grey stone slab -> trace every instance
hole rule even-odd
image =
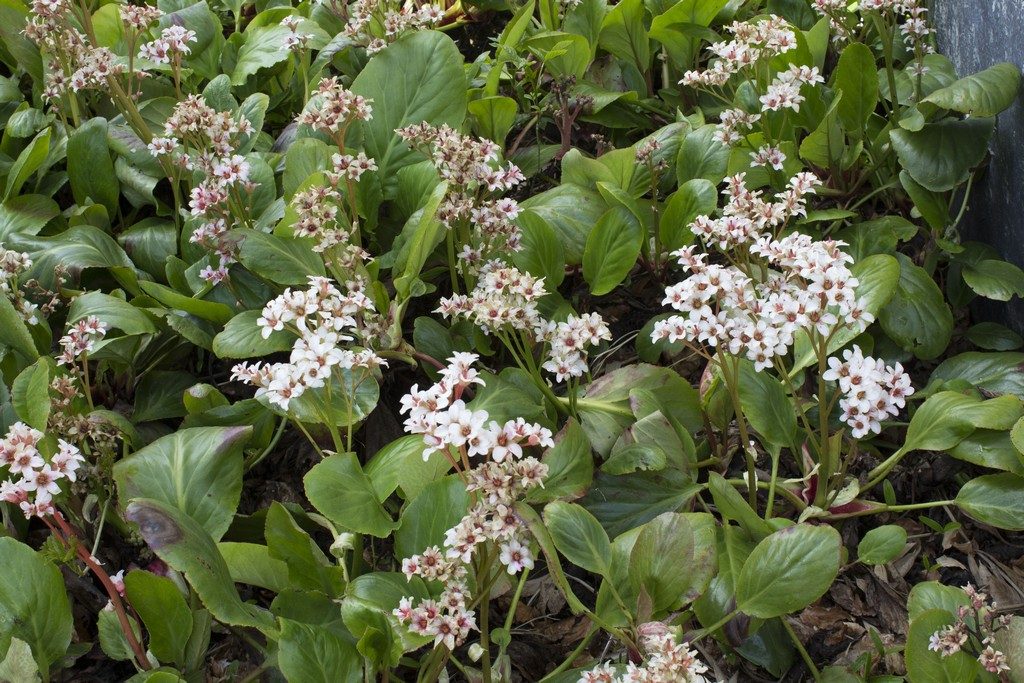
[[[998,117],[996,133],[991,145],[992,158],[975,186],[961,230],[962,238],[985,242],[995,247],[1005,259],[1024,267],[1024,97],[1019,95],[1016,104]],[[1024,0],[932,0],[931,17],[936,27],[940,51],[952,60],[961,76],[980,71],[998,62],[1011,62],[1024,67]],[[1024,302],[1016,298],[1008,306],[985,302],[979,304],[977,312],[981,317],[1007,324],[1019,331],[1024,331]]]

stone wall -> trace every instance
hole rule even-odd
[[[976,183],[961,232],[963,239],[983,241],[996,247],[1004,258],[1024,268],[1024,97],[1019,96],[1016,105],[999,115],[996,134],[991,146],[992,156],[988,167]],[[937,28],[940,51],[952,60],[961,76],[979,71],[999,62],[1011,62],[1024,68],[1024,0],[932,0],[931,17]],[[1017,298],[1006,307],[985,304],[978,311],[983,317],[1007,324],[1024,333],[1024,302]]]

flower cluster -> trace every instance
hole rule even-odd
[[[989,602],[986,594],[978,591],[970,583],[962,587],[969,600],[969,606],[959,606],[955,622],[931,634],[928,648],[944,657],[953,655],[963,650],[977,654],[977,658],[985,671],[998,675],[1010,670],[1006,655],[994,647],[996,632],[1008,626],[1012,615],[995,616],[995,602]]]
[[[292,16],[288,16],[281,20],[280,25],[288,29],[289,32],[284,41],[284,45],[289,51],[298,52],[306,48],[310,40],[315,37],[311,34],[299,33],[299,27],[302,21],[300,17]]]
[[[616,670],[611,664],[602,664],[580,675],[578,683],[689,683],[706,683],[707,679],[704,675],[708,670],[707,666],[697,658],[697,652],[689,649],[685,643],[678,643],[675,636],[671,632],[645,638],[643,645],[648,658],[642,664],[628,663],[625,672],[618,676]]]
[[[928,44],[928,38],[933,32],[928,24],[926,16],[928,9],[918,0],[862,0],[857,4],[852,4],[846,0],[812,0],[812,8],[821,15],[828,18],[834,40],[847,40],[852,38],[864,23],[853,13],[869,11],[882,13],[885,17],[890,15],[898,21],[902,19],[900,30],[906,43],[923,55],[933,51],[932,46]]]
[[[859,439],[872,432],[876,434],[880,433],[882,421],[890,416],[896,416],[905,406],[906,398],[914,393],[910,379],[899,362],[889,367],[881,360],[865,357],[858,345],[844,351],[842,361],[834,357],[828,359],[829,368],[823,375],[824,380],[837,382],[843,395],[839,403],[842,413],[840,419],[851,427],[851,436]]]
[[[77,470],[85,460],[77,447],[63,440],[58,440],[58,451],[46,460],[38,448],[44,434],[18,421],[10,427],[5,437],[0,442],[0,467],[5,467],[12,478],[0,483],[0,500],[19,506],[27,518],[35,516],[43,517],[54,513],[53,498],[61,492],[60,480],[77,481]]]
[[[708,49],[717,58],[707,71],[687,71],[679,82],[683,85],[693,86],[720,87],[726,84],[733,75],[738,73],[762,60],[770,59],[797,48],[797,40],[795,30],[783,19],[774,15],[752,22],[735,22],[725,29],[734,36],[732,40],[713,43]]]
[[[338,245],[345,248],[339,252],[331,252],[332,259],[340,259],[339,265],[348,268],[361,259],[368,258],[368,254],[350,241],[354,230],[358,225],[358,216],[353,210],[350,216],[343,211],[344,197],[338,186],[344,184],[346,194],[351,198],[355,192],[355,185],[365,173],[377,170],[376,161],[361,152],[354,154],[334,154],[332,158],[332,170],[326,174],[330,187],[315,185],[296,193],[290,202],[297,216],[292,229],[295,236],[313,238],[318,241],[313,250],[325,254]]]
[[[428,3],[418,5],[407,3],[392,8],[386,0],[357,0],[347,6],[348,19],[343,33],[355,42],[365,46],[368,54],[375,54],[405,34],[435,26],[443,19],[444,13],[439,6]]]
[[[490,263],[482,270],[479,282],[470,294],[443,298],[437,311],[446,317],[462,317],[472,321],[486,332],[495,334],[502,338],[509,332],[532,331],[534,341],[547,345],[547,357],[542,367],[556,376],[557,381],[580,377],[588,371],[587,348],[611,339],[611,332],[599,314],[569,315],[563,322],[548,321],[538,312],[537,301],[546,294],[542,278],[536,278],[515,268],[498,263]]]
[[[788,69],[777,74],[765,91],[759,98],[761,105],[761,113],[750,113],[738,108],[724,110],[720,115],[720,122],[716,128],[714,139],[727,146],[732,146],[743,139],[743,132],[751,129],[765,112],[787,109],[798,111],[805,98],[801,93],[802,86],[807,85],[813,86],[825,82],[817,67],[790,65]],[[752,154],[756,165],[765,165],[769,164],[778,169],[786,158],[779,149],[771,147],[762,147]],[[777,165],[773,159],[778,159]]]
[[[475,243],[463,245],[460,261],[466,264],[482,263],[486,255],[519,250],[521,235],[515,222],[520,210],[517,202],[508,198],[498,198],[494,196],[512,189],[525,179],[520,169],[510,162],[502,165],[498,158],[499,146],[492,141],[465,136],[446,125],[435,127],[424,122],[395,131],[409,145],[425,154],[432,161],[441,178],[449,183],[449,190],[437,211],[438,218],[449,228],[453,228],[460,222],[468,222],[474,229]]]
[[[196,32],[179,25],[172,25],[163,29],[160,36],[152,41],[141,45],[139,51],[139,58],[151,61],[157,64],[168,64],[172,62],[179,63],[182,57],[192,53],[188,43],[195,42],[197,36]]]
[[[29,17],[23,32],[26,37],[38,46],[46,58],[45,81],[42,93],[43,98],[55,107],[72,91],[72,78],[82,65],[87,63],[92,50],[85,35],[80,32],[69,3],[64,0],[33,0]]]
[[[32,266],[32,260],[26,253],[5,249],[0,242],[0,292],[9,299],[23,320],[29,324],[35,324],[39,322],[38,314],[38,307],[23,296],[19,289],[18,277]]]
[[[57,360],[57,365],[72,365],[86,354],[90,353],[93,349],[96,341],[102,339],[106,332],[106,325],[94,316],[89,316],[78,321],[71,326],[68,331],[58,342],[62,350]]]
[[[465,581],[476,547],[488,542],[497,545],[499,562],[513,575],[533,566],[534,561],[522,523],[514,511],[514,503],[532,488],[542,484],[548,468],[536,458],[524,454],[524,448],[554,446],[551,431],[537,424],[531,424],[520,418],[500,424],[490,419],[487,411],[470,409],[460,397],[470,385],[484,383],[473,365],[479,357],[470,353],[456,353],[449,361],[437,383],[422,391],[416,385],[402,400],[401,413],[409,413],[404,426],[408,433],[424,435],[424,459],[439,450],[455,462],[455,453],[461,453],[463,463],[470,457],[480,457],[480,464],[463,472],[468,491],[474,496],[474,505],[456,525],[447,531],[443,548],[434,546],[403,560],[402,569],[409,580],[415,576],[444,583],[445,589],[438,601],[424,600],[415,606],[410,598],[404,598],[393,613],[415,633],[435,637],[435,643],[452,649],[464,640],[475,626],[475,617],[466,607],[470,594]]]
[[[208,105],[202,96],[190,95],[178,103],[165,123],[164,137],[155,137],[148,145],[151,154],[159,158],[169,158],[177,168],[202,174],[202,180],[192,188],[190,195],[190,214],[202,221],[190,236],[190,241],[212,251],[218,258],[218,267],[208,266],[199,274],[212,284],[228,278],[228,266],[236,260],[237,245],[228,235],[235,219],[227,204],[232,200],[241,201],[243,192],[250,193],[254,186],[249,180],[250,164],[237,150],[242,138],[255,132],[248,118],[226,111],[218,112]]]
[[[654,341],[685,342],[722,348],[734,355],[744,354],[760,370],[772,366],[775,358],[786,353],[800,329],[826,336],[839,326],[849,326],[863,330],[872,319],[857,303],[855,289],[859,283],[847,267],[853,259],[841,250],[843,243],[831,240],[817,241],[797,231],[777,240],[773,235],[791,217],[805,213],[805,198],[819,182],[812,174],[803,173],[793,177],[788,188],[771,204],[746,188],[741,175],[731,178],[726,193],[730,198],[721,219],[699,216],[690,228],[706,245],[716,247],[727,255],[734,251],[746,254],[733,265],[707,263],[708,253],[697,253],[695,246],[684,247],[673,254],[690,277],[666,288],[665,303],[682,313],[657,322],[651,336]]]
[[[134,31],[144,31],[155,21],[159,19],[164,14],[162,10],[154,6],[145,4],[139,5],[126,4],[119,7],[119,12],[121,19],[125,26]]]
[[[232,378],[257,386],[256,397],[265,396],[267,401],[287,411],[291,401],[298,398],[308,389],[322,388],[330,380],[333,368],[374,368],[387,364],[370,349],[354,350],[340,347],[342,343],[354,341],[364,314],[374,310],[372,302],[366,295],[361,281],[346,282],[344,293],[326,278],[310,277],[308,290],[286,289],[284,293],[267,303],[257,322],[265,339],[274,332],[286,329],[297,336],[288,362],[269,364],[238,364],[233,369]]]
[[[350,124],[356,120],[367,121],[372,118],[371,100],[358,95],[343,87],[338,77],[329,77],[321,80],[314,96],[296,119],[298,123],[310,126],[314,130],[344,139],[344,134]]]

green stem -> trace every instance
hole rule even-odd
[[[731,377],[726,369],[727,363],[720,362],[723,374],[735,413],[741,440],[741,449],[746,460],[748,481],[747,485],[749,503],[756,512],[757,506],[757,492],[758,484],[756,474],[756,463],[753,455],[750,450],[750,439],[745,418],[740,399],[738,387],[739,379],[739,358],[734,358]]]
[[[509,640],[516,610],[522,594],[530,569],[525,567],[522,571],[505,619],[503,626],[506,635],[499,649],[499,661],[504,657],[506,649],[506,644]]]
[[[599,628],[592,624],[590,628],[584,637],[569,655],[552,671],[543,678],[539,683],[548,683],[572,666],[572,664],[579,656],[587,646],[595,634],[599,632]]]
[[[861,490],[866,491],[872,488],[876,485],[881,482],[892,468],[902,459],[906,453],[906,446],[900,448],[879,465],[870,471],[868,475],[868,482]]]
[[[811,672],[815,680],[820,680],[821,674],[815,665],[809,654],[798,637],[789,624],[785,617],[781,617],[780,620],[790,637],[794,645],[800,654],[803,660]]]

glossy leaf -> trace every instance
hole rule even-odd
[[[558,550],[573,564],[606,577],[610,576],[611,568],[609,560],[611,553],[610,542],[607,534],[595,517],[580,505],[555,500],[544,507],[544,521]]]
[[[755,617],[768,618],[792,613],[813,603],[825,593],[838,574],[841,556],[840,534],[830,527],[799,524],[776,532],[763,540],[754,548],[736,579],[736,591],[737,607],[745,613]]]
[[[3,560],[4,571],[0,573],[0,646],[14,638],[28,644],[40,671],[48,672],[51,666],[64,656],[71,641],[73,627],[71,609],[61,573],[51,561],[13,538],[0,538],[0,556]]]
[[[251,427],[200,427],[182,430],[157,440],[114,465],[114,476],[122,499],[145,498],[157,500],[176,508],[193,519],[216,541],[223,535],[230,524],[241,495],[242,475],[242,446],[251,434]]]
[[[339,526],[351,531],[385,537],[397,527],[377,499],[372,483],[362,469],[354,453],[339,453],[328,457],[313,467],[303,478],[306,494],[312,504],[326,517]]]

